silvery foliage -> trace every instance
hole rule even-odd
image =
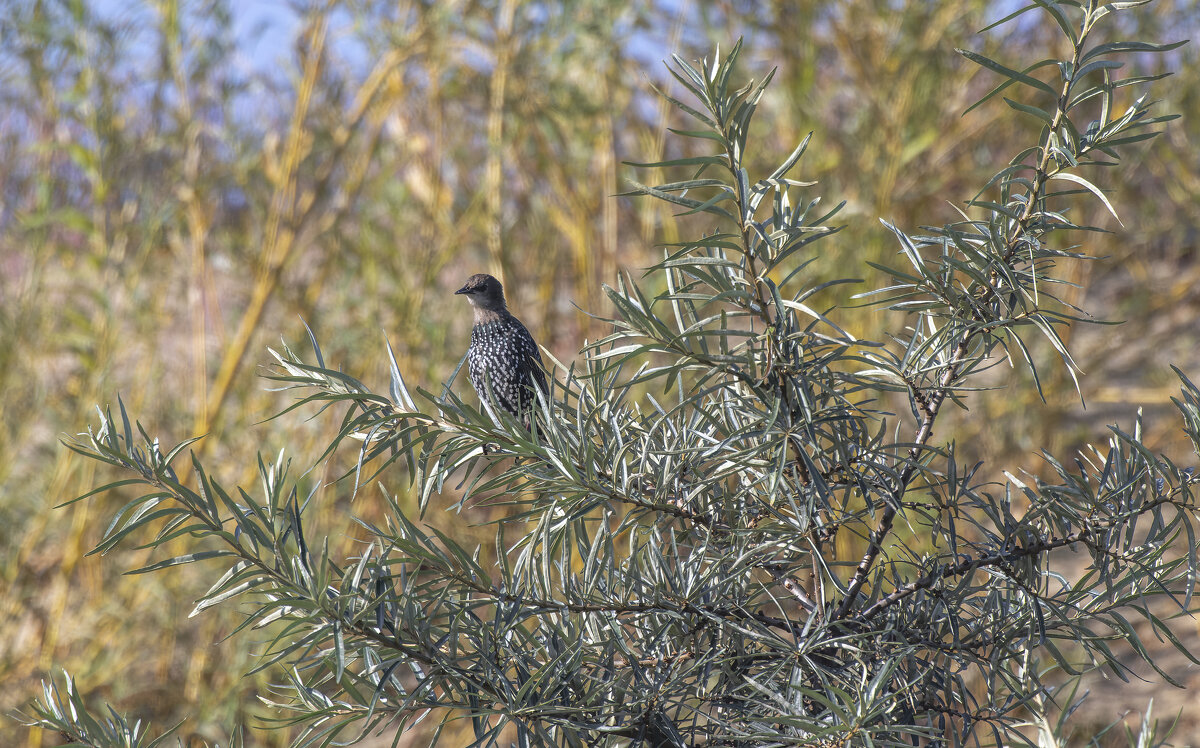
[[[1168,51],[1179,45],[1093,41],[1093,32],[1136,3],[1037,2],[1004,20],[1040,7],[1070,41],[1071,56],[1017,70],[971,51],[961,53],[999,76],[993,97],[1042,123],[1041,138],[997,173],[961,210],[961,220],[917,234],[893,224],[900,265],[875,295],[897,330],[886,342],[860,340],[839,326],[835,295],[848,280],[817,282],[814,270],[836,255],[834,216],[795,174],[808,138],[769,175],[750,175],[743,164],[751,121],[771,78],[738,86],[739,46],[695,64],[676,58],[670,68],[681,94],[667,97],[690,123],[674,134],[702,142],[704,155],[647,164],[679,179],[628,193],[670,203],[702,228],[697,238],[671,245],[639,281],[623,275],[611,289],[611,334],[585,346],[575,364],[558,364],[532,433],[506,414],[482,414],[446,386],[440,394],[408,389],[393,356],[389,393],[381,394],[325,365],[315,337],[311,362],[285,346],[271,379],[304,395],[293,407],[344,408],[337,445],[354,443],[359,457],[339,485],[386,501],[384,524],[361,523],[371,539],[354,558],[335,558],[306,516],[312,479],[290,480],[287,460],[260,461],[261,488],[227,491],[195,460],[177,475],[187,442],[165,452],[121,410],[71,447],[124,470],[127,477],[94,491],[136,486],[145,492],[118,511],[98,551],[107,551],[154,527],[153,545],[190,535],[199,549],[137,571],[202,561],[225,568],[195,609],[238,603],[246,627],[270,632],[264,664],[285,663],[289,679],[266,698],[301,727],[299,745],[325,744],[413,726],[431,714],[445,726],[470,722],[478,745],[633,745],[1058,744],[1078,697],[1070,674],[1104,668],[1121,676],[1129,647],[1153,666],[1132,620],[1141,618],[1190,658],[1159,611],[1190,612],[1197,569],[1195,480],[1190,472],[1144,447],[1136,425],[1066,461],[1044,453],[1053,478],[984,483],[979,455],[932,437],[943,406],[982,397],[978,373],[1005,357],[1036,369],[1034,337],[1044,337],[1074,373],[1060,330],[1084,315],[1056,298],[1059,263],[1087,259],[1077,206],[1089,199],[1116,213],[1100,187],[1079,174],[1085,166],[1113,165],[1127,146],[1156,134],[1145,89],[1153,76],[1120,77],[1122,55]],[[463,544],[446,501],[504,505],[492,549]],[[1181,373],[1183,428],[1200,449],[1200,390]],[[1060,570],[1061,549],[1089,555],[1081,573]],[[1148,717],[1140,741],[1157,741]]]

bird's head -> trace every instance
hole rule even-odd
[[[464,286],[454,293],[466,295],[472,306],[479,310],[498,313],[507,309],[501,283],[493,276],[486,274],[475,274],[469,278]]]

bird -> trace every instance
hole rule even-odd
[[[480,273],[471,276],[455,295],[465,295],[473,308],[474,322],[471,333],[471,342],[467,352],[470,380],[481,401],[503,410],[522,421],[528,429],[537,403],[535,388],[545,394],[547,387],[543,363],[538,346],[526,327],[508,311],[501,282],[491,275]]]

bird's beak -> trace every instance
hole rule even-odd
[[[472,290],[465,286],[454,292],[456,295],[461,294],[470,294]]]

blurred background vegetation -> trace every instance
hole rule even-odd
[[[60,447],[59,436],[83,430],[120,393],[131,413],[166,443],[208,433],[198,446],[209,469],[227,483],[254,481],[255,453],[287,449],[303,467],[316,458],[338,424],[334,418],[263,421],[285,404],[256,374],[268,344],[302,341],[304,318],[320,339],[328,362],[381,389],[386,385],[385,331],[410,382],[434,390],[451,374],[467,344],[471,314],[451,293],[473,271],[503,277],[513,307],[543,344],[564,361],[603,331],[579,310],[606,312],[599,285],[658,258],[656,245],[690,229],[653,202],[614,198],[632,172],[622,161],[654,161],[688,145],[666,135],[673,122],[647,83],[667,85],[662,58],[696,58],[745,36],[745,77],[779,68],[757,120],[758,163],[778,162],[810,130],[815,136],[800,171],[845,225],[816,272],[886,282],[866,261],[892,261],[897,247],[879,217],[909,229],[954,220],[954,209],[1037,134],[1037,124],[996,102],[964,117],[960,113],[996,81],[952,51],[967,46],[1019,67],[1061,51],[1053,25],[1024,20],[978,36],[1012,4],[986,1],[852,0],[615,3],[599,0],[528,4],[510,0],[418,2],[236,3],[229,0],[7,0],[0,22],[0,367],[0,714],[24,706],[55,668],[68,667],[84,692],[163,727],[187,717],[182,734],[226,741],[230,727],[272,714],[254,698],[270,675],[242,676],[254,666],[252,633],[231,646],[220,642],[240,621],[229,610],[187,615],[209,583],[190,568],[140,578],[119,573],[146,560],[86,557],[121,498],[54,508],[100,483],[95,466]],[[1080,249],[1106,259],[1074,266],[1078,305],[1123,327],[1077,327],[1069,336],[1083,370],[1084,410],[1062,366],[1047,367],[1045,407],[1019,368],[995,370],[1003,395],[980,395],[941,432],[998,471],[1006,463],[1037,472],[1040,447],[1063,456],[1144,408],[1150,445],[1183,459],[1186,444],[1168,399],[1176,390],[1169,362],[1200,378],[1197,228],[1200,222],[1200,81],[1196,43],[1144,64],[1180,71],[1154,91],[1182,118],[1111,175],[1097,175],[1125,223],[1121,228],[1092,200],[1090,221],[1114,230]],[[1191,2],[1160,0],[1135,17],[1124,38],[1169,41],[1196,36],[1200,12]],[[348,513],[378,517],[368,491],[351,508],[346,487],[320,489],[315,522],[351,554],[356,532]],[[896,320],[861,308],[847,313],[853,333],[880,338]],[[0,744],[37,746],[54,741],[0,718]],[[255,732],[253,744],[286,745],[287,732]],[[311,483],[335,477],[344,465],[334,459]]]

